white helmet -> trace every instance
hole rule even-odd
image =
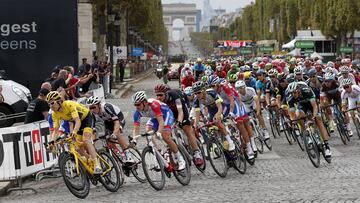
[[[86,105],[90,106],[93,105],[97,104],[101,102],[100,98],[96,96],[93,96],[89,97],[86,101]]]
[[[342,74],[347,73],[351,72],[350,71],[350,68],[347,66],[341,66],[339,69]]]
[[[205,71],[205,75],[210,76],[213,74],[212,70],[210,69],[206,69]]]
[[[221,71],[222,70],[222,66],[220,65],[219,64],[216,68],[217,71]]]
[[[334,80],[334,74],[331,72],[327,72],[326,74],[325,72],[324,79],[325,80]]]
[[[294,73],[297,74],[301,74],[302,72],[302,67],[301,66],[297,66],[294,70]]]
[[[137,103],[144,101],[148,98],[147,97],[145,93],[145,91],[140,91],[136,92],[136,93],[132,95],[132,101],[134,104]]]
[[[186,87],[184,90],[184,92],[187,96],[191,96],[193,94],[193,90],[191,86],[188,86],[190,87]]]
[[[328,67],[334,68],[335,66],[335,64],[331,61],[330,60],[327,64],[327,68]]]
[[[190,68],[190,63],[189,65],[188,63],[184,65],[184,68]]]
[[[352,83],[351,79],[350,78],[346,78],[342,80],[341,81],[341,86],[351,85]]]
[[[246,83],[242,80],[238,80],[235,84],[235,88],[238,89],[244,87],[246,87]]]

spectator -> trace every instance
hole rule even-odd
[[[61,70],[59,73],[57,78],[51,83],[52,89],[52,91],[60,91],[66,88],[67,71],[65,70]]]
[[[87,63],[87,58],[83,58],[82,61],[82,63],[79,67],[77,75],[80,76],[82,75],[85,69],[85,67]]]
[[[25,120],[25,124],[43,120],[47,119],[48,115],[49,107],[48,103],[46,101],[46,96],[49,92],[49,90],[44,88],[43,88],[41,89],[40,89],[38,97],[29,103],[26,113]]]
[[[65,82],[67,86],[66,92],[70,99],[75,99],[79,97],[79,95],[76,88],[80,80],[74,76],[74,68],[72,66],[68,66],[64,68],[67,72],[67,78]]]
[[[79,84],[81,84],[80,93],[85,94],[89,91],[89,86],[90,88],[91,83],[99,83],[100,82],[99,75],[96,69],[93,73],[89,64],[88,66],[86,66],[84,74],[80,77],[80,81]]]
[[[124,82],[124,81],[123,78],[124,80],[125,65],[126,64],[124,60],[121,60],[119,64],[119,68],[120,78],[120,82]]]
[[[45,82],[41,85],[41,89],[45,88],[45,89],[49,90],[49,93],[52,89],[50,82]]]
[[[51,77],[46,79],[45,81],[48,82],[52,83],[55,79],[56,80],[61,69],[62,68],[58,65],[52,70],[51,75]]]

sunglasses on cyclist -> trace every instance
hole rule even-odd
[[[344,87],[342,88],[347,89],[352,86],[349,85],[342,86]]]
[[[48,104],[51,106],[52,106],[56,103],[58,102],[56,101],[52,101]]]
[[[96,106],[90,106],[89,109],[91,110],[96,109]]]
[[[162,97],[166,94],[156,94],[156,97]]]
[[[141,103],[135,103],[134,106],[136,106],[136,107],[141,105]]]
[[[201,90],[200,92],[196,92],[193,94],[197,95],[201,94]]]

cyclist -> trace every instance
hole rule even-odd
[[[277,107],[277,102],[276,97],[277,87],[279,83],[277,79],[277,77],[278,71],[275,69],[271,69],[268,71],[268,75],[270,78],[271,79],[267,81],[265,85],[266,101],[266,103],[270,105],[270,106]],[[280,108],[279,106],[278,108]],[[275,109],[277,109],[276,107]]]
[[[340,87],[339,83],[335,80],[335,75],[331,72],[329,72],[324,75],[324,82],[321,87],[320,92],[320,104],[322,107],[327,106],[333,101],[339,105],[340,108],[341,106],[341,93],[339,89]],[[334,132],[334,123],[332,113],[330,108],[326,108],[325,111],[325,115],[327,119],[329,122],[329,128],[330,132]],[[351,134],[352,136],[352,132],[349,125],[348,128],[349,135]]]
[[[184,89],[187,87],[191,87],[194,82],[195,82],[195,78],[193,76],[191,71],[189,70],[184,73],[185,75],[186,76],[181,79],[181,88]]]
[[[82,142],[84,142],[85,148],[90,157],[89,160],[95,163],[94,174],[102,174],[102,169],[99,162],[97,157],[96,150],[92,142],[93,130],[93,116],[89,110],[84,106],[74,101],[67,100],[65,101],[62,99],[60,93],[56,91],[52,91],[47,94],[47,101],[49,104],[52,111],[53,127],[54,127],[53,140],[55,140],[59,135],[59,129],[61,121],[66,121],[73,122],[74,126],[72,130],[72,135],[82,135]],[[80,139],[80,137],[76,137],[76,139]]]
[[[182,170],[185,169],[186,165],[185,161],[183,157],[180,153],[176,144],[171,137],[171,128],[173,124],[174,120],[173,114],[169,107],[165,104],[155,99],[150,98],[148,99],[144,91],[137,91],[132,97],[132,101],[136,109],[133,115],[134,124],[133,135],[134,137],[140,133],[140,122],[142,117],[146,117],[150,118],[146,124],[146,133],[152,130],[156,131],[157,136],[162,136],[163,139],[173,153],[174,155],[174,159],[178,164],[178,170]]]
[[[305,81],[307,80],[306,76],[305,78],[302,71],[302,67],[301,66],[297,66],[294,70],[294,72],[296,80],[296,81],[300,82],[298,81]]]
[[[345,111],[348,109],[360,108],[360,88],[358,85],[354,85],[352,80],[349,78],[347,78],[342,80],[342,84],[343,89],[341,93],[342,105],[342,110]],[[353,120],[354,122],[355,118],[355,114],[354,111],[351,111],[350,113]],[[349,122],[348,125],[348,131],[350,127],[350,126]],[[350,137],[350,132],[349,135]]]
[[[201,58],[197,58],[196,63],[193,67],[194,75],[195,75],[195,79],[196,81],[200,79],[203,74],[205,70],[205,66],[202,64],[202,60]]]
[[[265,71],[261,69],[257,72],[257,79],[258,79],[256,83],[256,89],[258,97],[259,98],[261,103],[263,103],[264,106],[266,106],[265,91],[265,84],[266,84],[268,80],[269,79],[265,77]]]
[[[321,118],[319,115],[318,109],[315,98],[315,94],[313,92],[310,87],[308,87],[306,83],[302,82],[294,82],[289,84],[286,91],[288,92],[287,99],[288,104],[290,109],[289,110],[291,120],[294,120],[305,117],[308,112],[312,113],[312,118],[314,119],[315,123],[319,130],[323,140],[324,140],[325,150],[325,157],[331,157],[331,153],[330,148],[328,142],[329,136],[325,128]],[[301,130],[305,129],[304,121],[300,119]],[[294,107],[297,106],[297,108]]]
[[[257,150],[252,134],[253,134],[251,125],[250,124],[244,107],[239,101],[239,96],[236,90],[232,86],[225,82],[220,84],[220,79],[216,76],[213,77],[209,78],[209,87],[213,88],[220,96],[223,100],[222,103],[223,115],[225,116],[229,115],[235,119],[237,127],[241,134],[247,147],[247,154],[249,159],[253,159],[255,154]],[[234,84],[237,80],[237,75],[230,75],[229,82]]]
[[[342,87],[342,80],[346,79],[350,79],[352,83],[352,84],[356,84],[355,78],[353,74],[349,72],[352,71],[350,70],[352,69],[347,66],[341,66],[339,70],[340,70],[341,75],[339,76],[338,81]]]
[[[157,84],[154,89],[156,96],[158,100],[167,104],[172,112],[180,128],[182,128],[188,138],[190,146],[194,151],[194,155],[195,165],[199,166],[203,165],[203,158],[200,150],[196,142],[196,139],[193,133],[194,131],[192,128],[191,123],[189,117],[189,113],[184,95],[182,93],[175,90],[171,90],[168,85],[161,84]]]
[[[121,110],[116,106],[112,104],[107,102],[105,103],[101,103],[101,101],[99,97],[95,96],[92,96],[87,99],[86,103],[92,113],[104,121],[105,126],[106,130],[107,130],[111,131],[113,135],[115,135],[121,147],[124,151],[125,156],[126,158],[125,163],[129,163],[130,164],[134,162],[131,155],[130,151],[128,150],[129,146],[129,145],[126,141],[123,135],[123,129],[125,125],[125,119],[123,114]]]
[[[253,110],[256,110],[256,116],[259,121],[261,127],[263,128],[264,132],[264,136],[265,140],[269,139],[270,137],[266,127],[265,122],[262,115],[262,111],[259,99],[254,88],[246,86],[245,82],[241,80],[240,80],[235,83],[235,88],[236,88],[238,92],[240,97],[240,100],[244,105],[247,113]]]
[[[316,69],[313,68],[309,70],[307,74],[309,77],[308,81],[307,79],[306,81],[307,85],[312,89],[315,94],[317,100],[321,99],[320,98],[320,90],[323,82],[323,78],[319,76],[317,76],[317,72]]]
[[[204,90],[204,86],[201,81],[199,81],[193,84],[193,91],[196,97],[195,97],[194,101],[195,115],[196,113],[194,124],[197,127],[200,120],[201,103],[205,107],[207,108],[209,121],[213,121],[214,120],[219,128],[220,131],[225,137],[229,144],[229,151],[231,151],[235,150],[235,145],[229,134],[226,130],[222,123],[222,115],[223,111],[221,103],[223,102],[221,98],[216,92],[215,90],[211,89]]]
[[[226,78],[227,74],[226,73],[223,69],[221,65],[222,64],[218,64],[216,68],[215,75],[216,75],[220,78]]]

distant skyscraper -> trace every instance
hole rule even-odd
[[[201,22],[201,27],[205,26],[209,26],[210,25],[210,21],[212,17],[216,15],[216,13],[212,7],[211,8],[210,0],[204,0],[203,3],[203,16]]]

